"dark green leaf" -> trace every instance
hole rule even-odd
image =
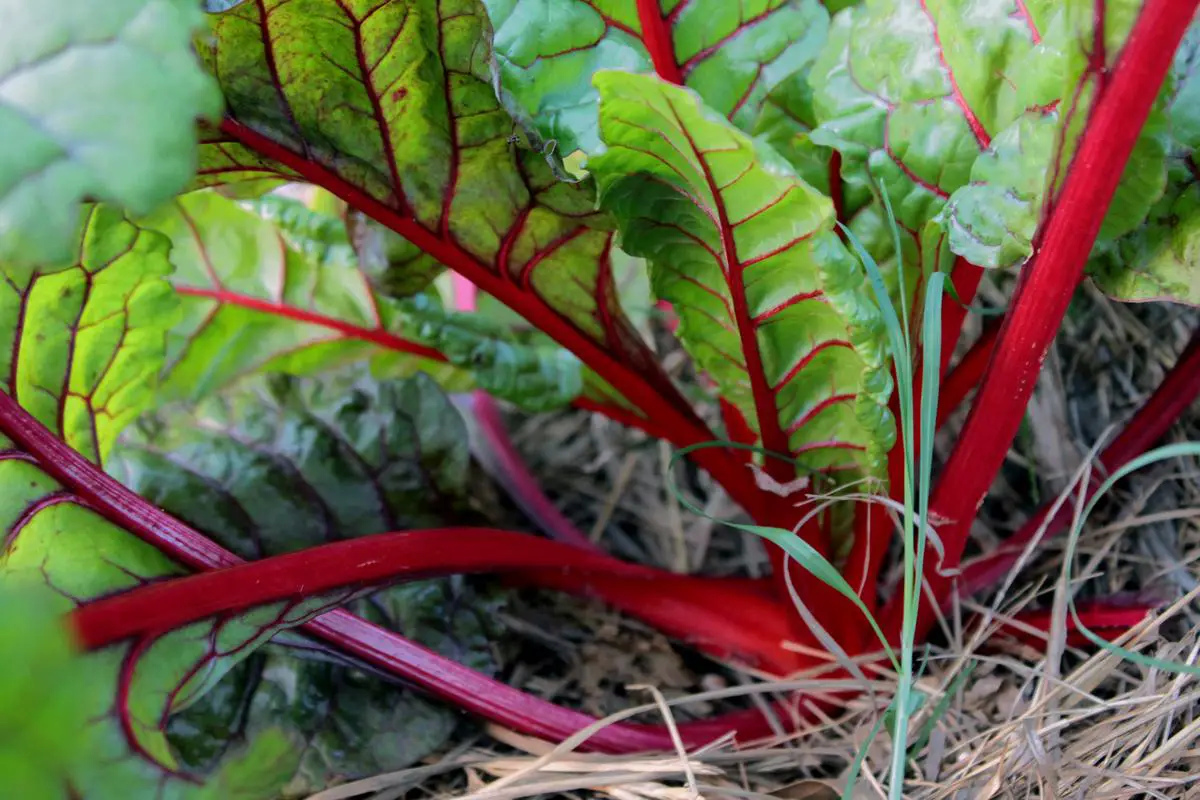
[[[449,400],[428,377],[381,383],[352,375],[302,379],[280,376],[246,382],[200,404],[194,411],[165,413],[139,435],[131,435],[114,458],[114,472],[139,493],[241,555],[258,559],[331,541],[389,531],[469,522],[467,430]],[[260,728],[280,728],[304,743],[297,771],[288,778],[289,790],[303,794],[318,790],[336,778],[359,777],[406,766],[443,744],[456,723],[456,714],[400,688],[342,666],[274,650],[263,663],[250,664],[225,690],[218,689],[174,719],[171,732],[191,764],[203,768],[222,752],[212,738],[233,733],[255,739]],[[355,604],[358,613],[478,668],[493,669],[481,611],[456,581],[439,581],[393,586]]]
[[[278,376],[246,382],[187,411],[166,412],[130,434],[114,457],[111,471],[135,492],[177,515],[244,558],[261,558],[350,537],[442,524],[463,501],[469,458],[464,424],[446,396],[426,375],[402,382],[378,382],[351,374],[315,380]]]
[[[206,621],[172,631],[157,639],[123,643],[89,654],[85,660],[87,682],[94,690],[77,707],[86,723],[85,734],[97,757],[72,771],[71,783],[83,798],[138,797],[158,789],[162,799],[204,797],[202,786],[182,773],[160,726],[170,712],[193,701],[279,629],[303,622],[350,594],[337,598],[317,598],[293,604],[274,604],[231,619]],[[0,500],[0,525],[6,545],[0,561],[0,578],[5,582],[41,582],[55,595],[46,608],[62,613],[85,601],[181,573],[181,569],[157,550],[99,515],[46,475],[36,461],[0,435],[0,482],[9,489]],[[244,800],[273,798],[256,781],[279,770],[279,761],[224,761],[218,771],[216,796]]]

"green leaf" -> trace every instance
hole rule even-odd
[[[88,212],[74,266],[47,272],[4,267],[4,285],[10,292],[9,363],[6,401],[18,400],[31,415],[23,424],[36,427],[40,416],[72,445],[99,462],[120,432],[122,424],[151,398],[164,347],[165,328],[171,321],[174,300],[164,279],[167,241],[160,235],[140,229],[111,207],[97,206]],[[149,640],[121,644],[86,656],[87,682],[96,690],[76,704],[85,723],[80,729],[97,757],[74,765],[68,776],[76,796],[191,798],[201,790],[195,780],[180,774],[160,726],[170,710],[190,701],[280,628],[302,622],[339,598],[320,598],[255,610],[237,618],[207,621]],[[103,517],[50,476],[46,466],[0,431],[0,543],[0,584],[39,583],[52,591],[45,610],[60,613],[89,600],[180,573],[180,568],[152,547]],[[246,784],[264,765],[249,764],[217,796],[235,798],[265,797]]]
[[[287,796],[306,796],[336,782],[356,779],[409,767],[444,747],[460,721],[460,715],[421,694],[344,665],[304,656],[300,651],[271,645],[200,701],[172,718],[168,733],[188,764],[204,769],[230,738],[258,740],[263,730],[285,730],[299,745],[299,763],[277,783]],[[407,584],[389,589],[359,603],[359,610],[380,624],[400,631],[422,644],[488,674],[496,674],[497,665],[491,654],[489,615],[498,611],[498,605],[479,597],[461,580],[441,580]],[[226,683],[233,684],[234,692],[219,692]]]
[[[126,438],[114,458],[113,472],[140,494],[242,556],[256,559],[351,537],[470,521],[467,430],[455,407],[428,377],[381,384],[353,372],[319,379],[278,376],[244,382],[187,412],[169,411]],[[254,740],[262,728],[281,728],[304,742],[298,767],[286,779],[290,790],[302,795],[320,789],[336,778],[355,778],[404,767],[442,745],[457,724],[455,712],[344,666],[314,661],[274,648],[264,663],[247,664],[227,689],[215,692],[174,718],[170,732],[191,764],[204,768],[220,753],[220,736],[246,736]],[[458,581],[412,583],[386,589],[353,606],[362,615],[483,670],[495,671],[483,622],[487,612]]]
[[[227,169],[234,179],[245,179],[256,167],[233,139],[266,137],[278,176],[302,172],[307,180],[365,196],[367,211],[411,243],[497,297],[574,352],[590,351],[612,385],[629,386],[675,399],[678,393],[621,310],[612,286],[612,220],[595,211],[595,190],[590,181],[564,182],[556,159],[525,145],[513,120],[496,98],[491,71],[490,27],[480,0],[397,0],[354,6],[332,0],[272,4],[244,3],[211,18],[212,35],[204,57],[224,89],[230,118],[212,147],[225,161],[203,165],[211,179]],[[390,267],[378,285],[387,290],[404,265]]]
[[[811,139],[842,151],[844,176],[851,183],[881,182],[894,202],[899,223],[916,240],[924,224],[934,218],[945,227],[953,252],[982,267],[1007,267],[1024,261],[1050,195],[1057,191],[1084,125],[1101,75],[1112,66],[1141,3],[1134,0],[1109,0],[1099,18],[1092,0],[978,3],[967,0],[872,0],[840,15],[812,74],[819,125]],[[1137,144],[1101,234],[1109,240],[1137,226],[1163,191],[1164,141],[1161,115],[1155,115]],[[1097,17],[1104,22],[1102,59],[1089,56]]]
[[[196,167],[196,119],[218,114],[219,94],[196,60],[191,36],[203,20],[196,3],[185,0],[119,0],[98,5],[84,0],[61,0],[32,4],[18,0],[0,2],[0,141],[4,141],[4,155],[0,159],[0,260],[26,266],[69,260],[82,199],[107,202],[139,214],[146,213],[184,187]]]
[[[559,151],[568,154],[578,149],[594,154],[600,144],[596,117],[597,95],[589,78],[603,68],[645,73],[654,71],[645,41],[645,24],[663,27],[671,46],[674,65],[685,85],[698,91],[707,104],[745,129],[753,126],[766,95],[776,83],[810,63],[827,32],[828,14],[817,0],[661,0],[655,20],[640,20],[636,0],[484,0],[495,31],[494,43],[502,86],[511,96],[513,104],[534,119],[541,134],[558,142]]]
[[[83,710],[100,688],[89,681],[85,662],[77,656],[74,640],[53,608],[55,597],[44,586],[6,583],[0,584],[0,647],[5,656],[0,662],[0,788],[2,796],[35,800],[66,798],[66,780],[81,765],[97,756],[86,734],[87,721]]]
[[[272,161],[213,127],[202,124],[200,131],[197,172],[189,188],[195,189],[218,188],[224,195],[241,198],[255,198],[300,178],[294,172]]]
[[[455,507],[462,511],[468,464],[467,429],[448,399],[426,375],[400,382],[377,382],[354,372],[302,379],[279,375],[249,380],[190,409],[166,411],[130,432],[112,460],[111,472],[134,491],[191,524],[243,558],[256,559],[356,536],[444,524]]]
[[[761,113],[753,129],[754,135],[761,138],[787,160],[801,179],[825,195],[830,196],[830,159],[834,150],[812,142],[811,133],[817,124],[813,101],[813,92],[809,82],[809,70],[803,70],[795,73],[781,82],[767,94]]]
[[[122,643],[85,656],[86,681],[93,690],[75,706],[87,725],[81,730],[97,757],[76,765],[70,775],[72,785],[83,798],[140,797],[159,790],[154,796],[171,799],[201,797],[202,787],[180,772],[161,727],[168,713],[194,700],[278,629],[301,623],[351,593],[335,598],[316,598],[293,604],[274,604],[231,619],[206,621],[170,632],[156,639]],[[105,519],[48,476],[37,461],[0,434],[0,481],[11,489],[0,498],[0,522],[5,548],[0,558],[0,578],[5,583],[44,583],[54,596],[42,606],[59,614],[88,600],[182,573],[180,568],[154,548]],[[219,778],[230,791],[216,796],[251,800],[275,795],[254,790],[253,774],[278,768],[277,764],[256,762],[235,767],[237,780],[221,771]]]
[[[921,0],[870,0],[837,16],[824,49],[812,70],[814,104],[820,124],[812,136],[814,142],[839,149],[843,156],[843,175],[852,183],[882,182],[892,202],[900,225],[915,232],[938,211],[952,192],[967,183],[972,164],[1007,120],[1004,115],[1015,103],[1015,89],[1006,81],[1033,49],[1033,39],[1029,23],[1012,2],[980,4],[957,0],[927,4]]]
[[[155,377],[163,362],[166,331],[177,317],[178,307],[165,277],[170,270],[167,238],[143,228],[109,205],[88,206],[73,246],[76,255],[72,264],[56,268],[28,269],[0,262],[0,390],[12,396],[61,439],[97,464],[103,462],[122,427],[154,401]]]
[[[1058,191],[1086,121],[1102,69],[1113,65],[1141,4],[1134,2],[1109,2],[1105,3],[1104,64],[1096,63],[1080,43],[1094,40],[1095,5],[1076,0],[1055,6],[1055,13],[1047,16],[1046,33],[1015,80],[1024,111],[996,136],[990,149],[974,164],[969,185],[956,190],[942,214],[953,251],[984,267],[1005,267],[1020,263],[1032,252],[1032,238],[1044,215],[1047,198]],[[1151,205],[1161,197],[1165,186],[1166,122],[1160,102],[1140,134],[1099,235],[1102,243],[1129,232],[1144,220]]]
[[[193,416],[175,410],[152,422],[158,428],[115,450],[112,471],[144,494],[249,557],[283,552],[338,538],[442,523],[448,515],[468,520],[466,432],[460,417],[429,378],[391,385],[350,377],[321,382],[278,376],[205,401]],[[280,784],[296,776],[302,754],[294,742],[317,734],[282,715],[265,715],[243,733],[253,739],[251,755],[234,758],[211,746],[207,752],[218,773],[204,790],[183,776],[185,769],[162,730],[168,716],[199,702],[226,675],[279,632],[360,595],[349,589],[328,596],[268,605],[237,616],[200,622],[153,639],[114,645],[86,656],[88,683],[99,688],[95,698],[80,706],[100,758],[72,773],[84,797],[107,797],[96,788],[116,784],[129,788],[116,796],[142,797],[150,786],[163,784],[162,797],[276,798]],[[0,439],[0,482],[13,489],[0,498],[0,528],[6,546],[0,563],[2,581],[37,581],[54,591],[53,612],[182,572],[155,548],[98,515],[47,475],[41,465],[6,439]],[[420,588],[405,586],[379,593],[365,609],[374,620],[397,626],[455,619],[457,613],[421,611]],[[389,707],[377,686],[365,697],[346,688],[347,709],[385,715]],[[450,722],[405,731],[440,744],[434,733],[448,730]],[[327,737],[337,738],[346,718],[324,722]],[[288,735],[286,748],[268,729],[279,729]],[[184,738],[193,758],[199,743]],[[486,653],[476,633],[471,645]]]
[[[583,391],[583,368],[575,356],[544,337],[532,336],[521,341],[505,326],[477,313],[446,311],[432,294],[419,294],[402,303],[408,333],[412,338],[428,344],[444,355],[451,364],[471,371],[479,388],[530,411],[546,411],[566,406]]]
[[[141,221],[171,241],[172,283],[180,297],[184,319],[170,333],[163,393],[167,399],[199,399],[245,376],[264,371],[310,374],[355,361],[370,359],[379,371],[412,373],[423,368],[456,386],[470,385],[469,378],[447,368],[435,354],[397,333],[403,324],[396,304],[374,292],[340,221],[311,212],[297,201],[271,196],[247,207],[210,191],[188,194]]]
[[[680,316],[679,336],[700,367],[716,381],[723,397],[739,409],[768,451],[796,455],[804,470],[863,470],[878,474],[895,433],[886,403],[892,387],[886,364],[881,318],[870,298],[861,268],[832,232],[832,203],[799,179],[780,157],[704,107],[693,93],[650,77],[605,71],[595,77],[601,97],[601,130],[608,149],[589,166],[603,187],[603,202],[621,222],[624,249],[649,261],[656,295],[673,303]]]
[[[1115,242],[1099,245],[1089,266],[1090,274],[1103,291],[1117,299],[1131,301],[1166,300],[1200,306],[1200,193],[1197,188],[1200,171],[1196,151],[1200,143],[1200,81],[1195,80],[1197,61],[1200,57],[1200,24],[1193,23],[1177,53],[1165,104],[1165,113],[1170,133],[1167,188],[1163,196],[1151,209],[1145,224]]]

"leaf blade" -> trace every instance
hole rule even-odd
[[[608,72],[595,77],[601,96],[601,127],[609,148],[590,165],[603,187],[603,201],[621,221],[625,249],[649,259],[657,295],[673,303],[681,315],[679,335],[700,366],[716,380],[724,397],[739,408],[768,451],[802,456],[807,469],[859,467],[875,471],[886,448],[890,419],[884,409],[891,382],[878,380],[885,371],[879,340],[882,326],[865,293],[865,282],[856,264],[832,233],[832,205],[780,164],[780,160],[701,105],[693,94],[651,78]]]
[[[71,257],[71,234],[78,224],[79,204],[86,198],[145,213],[183,187],[195,169],[195,119],[214,117],[219,111],[219,95],[212,80],[200,69],[191,47],[191,35],[203,22],[196,5],[165,0],[137,0],[98,7],[76,0],[57,0],[36,6],[7,1],[2,11],[6,21],[0,44],[0,138],[6,142],[6,157],[0,161],[0,260],[28,266],[61,262]]]

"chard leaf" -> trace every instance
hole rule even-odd
[[[164,446],[182,442],[164,457],[149,447],[119,447],[112,468],[146,493],[204,519],[206,527],[247,555],[292,549],[319,541],[431,522],[460,503],[466,480],[466,431],[444,395],[427,378],[397,386],[364,381],[336,384],[279,377],[206,402],[206,418],[176,412],[179,428],[162,425],[153,440]],[[272,798],[301,772],[305,753],[333,751],[311,742],[318,734],[335,743],[348,718],[333,714],[314,729],[282,714],[261,714],[241,733],[252,738],[251,752],[243,758],[216,748],[217,772],[202,788],[171,747],[163,728],[169,716],[199,702],[218,682],[276,634],[362,595],[350,589],[323,596],[270,604],[238,615],[195,623],[154,638],[116,644],[86,656],[88,680],[104,691],[82,708],[99,757],[71,776],[82,797],[155,796],[170,798]],[[0,502],[0,526],[6,542],[0,568],[4,581],[38,581],[53,590],[55,612],[183,572],[158,550],[98,515],[51,477],[39,462],[5,437],[0,440],[0,480],[14,488]],[[379,593],[366,610],[377,619],[399,625],[435,617],[413,611],[418,589],[409,585]],[[365,695],[348,684],[344,697],[348,708],[379,716],[390,708],[378,686]],[[428,735],[448,731],[453,717],[424,729]],[[122,785],[122,794],[107,795],[98,787]],[[415,702],[409,706],[433,716],[435,708]],[[387,751],[397,760],[414,751]]]
[[[953,191],[966,184],[972,164],[1007,120],[1004,115],[1016,105],[1015,90],[1006,78],[1015,72],[1034,46],[1030,23],[1013,2],[980,4],[959,0],[870,0],[836,16],[828,39],[810,74],[819,126],[812,134],[813,142],[838,149],[843,155],[843,174],[850,183],[868,184],[873,180],[884,184],[900,225],[910,231],[919,231],[924,222],[936,214]]]
[[[490,28],[480,0],[376,0],[355,4],[326,0],[295,2],[245,3],[210,17],[212,32],[205,58],[224,90],[230,114],[206,155],[200,174],[210,182],[226,172],[235,180],[264,177],[262,166],[331,188],[432,257],[495,296],[592,365],[612,387],[666,400],[676,409],[687,406],[622,312],[613,288],[612,221],[594,210],[594,189],[589,180],[562,182],[562,168],[553,156],[527,146],[495,95],[491,74]],[[250,158],[245,143],[269,154],[271,162]],[[378,285],[386,289],[404,265],[395,265]]]
[[[352,780],[408,767],[444,747],[461,718],[452,710],[413,691],[340,664],[324,662],[272,645],[261,656],[245,664],[233,693],[210,692],[202,702],[173,717],[168,732],[183,757],[198,757],[197,766],[205,766],[228,737],[258,739],[261,730],[282,729],[301,744],[297,769],[284,780],[288,796],[305,796],[340,781]],[[491,654],[487,615],[498,610],[495,603],[484,604],[462,581],[444,580],[408,584],[390,589],[360,604],[378,621],[443,654],[490,675],[498,668]]]
[[[0,390],[14,398],[64,441],[98,465],[105,459],[121,429],[153,401],[155,377],[163,361],[163,345],[167,330],[179,313],[165,276],[170,270],[167,239],[132,222],[112,206],[89,205],[74,240],[74,262],[60,267],[26,268],[0,261]]]
[[[982,267],[1006,267],[1022,262],[1030,255],[1035,231],[1060,187],[1106,70],[1114,65],[1142,3],[1129,0],[1108,0],[1104,4],[1103,31],[1096,31],[1097,17],[1094,2],[1073,1],[1051,5],[1042,14],[1044,34],[1014,78],[1021,112],[998,132],[989,149],[974,163],[969,184],[955,191],[940,216],[949,234],[951,249]],[[1165,189],[1166,121],[1161,106],[1154,110],[1136,143],[1100,232],[1102,244],[1137,228]]]
[[[828,14],[817,0],[658,0],[657,11],[641,18],[637,0],[484,0],[495,31],[494,43],[502,86],[519,109],[533,118],[543,136],[557,141],[561,152],[568,154],[578,149],[594,154],[600,143],[596,117],[597,95],[589,77],[602,69],[654,72],[648,39],[662,38],[668,64],[658,65],[660,76],[695,89],[707,104],[745,129],[752,127],[767,93],[782,79],[810,64],[827,31]]]
[[[105,458],[126,421],[147,405],[164,355],[165,329],[171,323],[175,304],[165,279],[168,241],[159,234],[141,229],[110,206],[91,206],[76,240],[76,264],[61,269],[40,269],[0,263],[6,300],[8,370],[3,390],[7,424],[58,436],[97,463]],[[171,706],[190,700],[281,625],[301,622],[329,600],[258,610],[237,619],[211,621],[172,632],[157,640],[127,643],[85,657],[88,681],[95,689],[78,703],[85,725],[80,729],[95,757],[73,764],[67,780],[75,796],[86,798],[145,796],[184,798],[207,796],[196,781],[179,773],[160,726]],[[37,583],[49,588],[47,610],[59,613],[89,600],[181,572],[180,568],[152,547],[93,511],[83,499],[53,479],[50,467],[16,445],[16,428],[0,428],[0,553],[0,581],[6,584]],[[275,760],[220,766],[216,797],[247,798],[270,797],[254,788],[259,776],[272,772]],[[273,748],[274,735],[258,747]]]
[[[590,165],[603,190],[602,201],[620,221],[625,249],[648,260],[656,295],[673,303],[680,317],[679,337],[702,369],[716,381],[723,397],[740,411],[767,450],[796,456],[803,470],[879,472],[895,431],[886,403],[892,387],[885,360],[882,323],[858,263],[834,235],[832,203],[798,178],[780,157],[704,107],[694,93],[651,77],[604,71],[595,78],[601,98],[601,132],[608,149]]]
[[[468,437],[462,418],[429,377],[381,383],[352,372],[315,379],[280,376],[246,381],[188,411],[166,412],[124,440],[114,459],[114,473],[140,494],[245,558],[261,558],[348,538],[468,519]],[[455,712],[343,665],[324,663],[273,647],[264,660],[246,664],[229,689],[212,693],[173,719],[170,731],[190,765],[203,768],[220,754],[220,734],[255,739],[261,729],[280,728],[302,743],[294,773],[286,777],[289,792],[304,796],[337,779],[355,778],[405,767],[443,745],[458,721]],[[458,580],[413,583],[387,588],[352,606],[365,616],[482,670],[495,671],[484,626],[486,611]]]
[[[80,201],[87,199],[126,208],[136,214],[146,213],[184,187],[195,168],[195,119],[219,113],[219,94],[196,60],[190,38],[203,19],[196,3],[185,0],[122,0],[97,4],[80,0],[52,0],[42,3],[2,0],[0,10],[0,141],[4,142],[4,156],[0,158],[0,260],[21,265],[56,264],[72,257],[72,234],[78,226]]]
[[[356,536],[444,524],[451,511],[465,511],[463,493],[467,480],[468,457],[465,425],[448,399],[426,375],[406,381],[379,382],[353,372],[306,379],[278,375],[246,381],[187,410],[166,411],[130,432],[113,458],[111,472],[135,492],[198,529],[243,558],[257,559]]]
[[[952,251],[981,267],[1006,267],[1020,263],[1030,254],[1035,230],[1062,181],[1102,77],[1114,63],[1141,3],[1134,0],[1104,0],[1100,15],[1093,0],[1071,0],[1061,3],[1019,0],[982,4],[964,0],[870,0],[838,16],[828,42],[812,71],[819,125],[811,139],[842,151],[844,176],[849,183],[881,183],[891,199],[900,225],[916,243],[926,222],[934,220],[945,228]],[[1138,142],[1101,235],[1111,240],[1138,225],[1164,188],[1164,145],[1162,116],[1155,114]],[[1105,29],[1095,31],[1098,18]]]
[[[165,393],[170,398],[199,399],[243,377],[267,371],[309,376],[355,361],[368,360],[376,376],[396,378],[427,372],[448,390],[461,391],[479,387],[534,412],[568,405],[583,389],[578,359],[549,340],[530,344],[504,327],[471,315],[443,310],[435,292],[421,292],[443,268],[408,242],[358,215],[348,227],[344,219],[315,211],[299,200],[273,194],[242,204],[208,191],[188,194],[143,222],[170,238],[176,270],[172,280],[182,300],[186,320],[171,332]],[[388,287],[408,299],[398,301],[373,289],[372,274],[396,276]]]
[[[813,102],[813,91],[809,82],[809,70],[801,70],[786,78],[767,94],[759,117],[752,132],[771,146],[790,163],[799,177],[826,196],[830,196],[830,160],[833,150],[812,141],[811,134],[817,123]]]
[[[431,294],[420,294],[402,303],[407,328],[415,339],[427,343],[444,355],[451,364],[471,370],[479,388],[530,411],[545,411],[566,406],[583,391],[583,371],[579,360],[572,354],[542,337],[530,337],[529,341],[520,341],[502,325],[476,313],[453,312],[443,309],[439,300]]]
[[[77,656],[74,638],[53,609],[54,597],[43,585],[0,583],[0,647],[5,656],[0,662],[0,748],[0,795],[35,800],[55,800],[64,797],[67,779],[96,755],[86,734],[87,721],[83,709],[93,702],[88,698],[104,691],[88,680],[85,662]]]
[[[1193,23],[1177,53],[1165,106],[1170,133],[1167,188],[1162,198],[1151,210],[1145,224],[1115,242],[1099,246],[1089,267],[1091,275],[1101,289],[1116,299],[1131,301],[1166,300],[1200,306],[1200,163],[1197,159],[1197,149],[1200,145],[1200,82],[1194,78],[1200,63],[1200,24]]]
[[[286,184],[301,179],[295,172],[262,155],[215,127],[202,125],[200,129],[197,172],[189,188],[195,189],[216,188],[229,197],[255,198]],[[209,64],[210,71],[214,68]]]
[[[241,799],[278,797],[280,786],[296,774],[300,750],[296,745],[299,731],[264,722],[253,730],[254,739],[246,753],[224,752],[205,782],[188,772],[171,748],[163,728],[170,715],[198,701],[231,670],[279,632],[355,598],[360,592],[348,589],[327,595],[275,603],[231,617],[206,620],[150,638],[119,643],[85,656],[88,684],[97,691],[75,705],[85,721],[82,731],[96,758],[67,767],[72,796],[87,798],[132,797]],[[0,496],[0,580],[6,585],[41,583],[51,594],[46,610],[60,613],[94,599],[183,573],[181,567],[154,547],[104,517],[54,477],[56,466],[44,463],[16,443],[30,436],[53,436],[6,392],[4,422],[0,427],[0,482],[9,489]],[[398,454],[395,468],[364,480],[361,473],[316,458],[313,466],[352,484],[340,491],[356,520],[372,521],[372,506],[362,505],[363,492],[383,484],[426,502],[429,498],[428,474],[459,469],[466,457],[441,456],[433,441],[441,429],[424,425],[425,450],[406,462]],[[103,300],[115,306],[124,332],[122,341],[134,341],[145,332],[138,321],[158,332],[140,351],[149,368],[144,381],[150,384],[163,357],[164,337],[160,321],[127,313],[120,290],[130,284],[95,276],[86,295],[73,290],[48,294],[39,309],[45,320],[69,318]],[[116,212],[111,212],[112,227],[104,237],[90,226],[84,237],[83,264],[138,275],[136,262],[100,258],[151,243],[162,261],[166,242],[159,234],[142,232]],[[376,443],[381,431],[395,430],[392,407],[359,408],[363,394],[338,391],[341,434],[353,448],[355,434]],[[14,328],[14,349],[60,347],[27,325]],[[466,438],[460,424],[444,429],[446,453],[462,451]],[[43,280],[39,272],[5,267],[5,284]],[[297,436],[309,432],[308,444],[316,445],[300,414],[285,416]],[[436,393],[426,416],[450,409],[443,396]],[[97,226],[105,209],[101,206],[89,224]],[[414,459],[430,472],[413,474]],[[268,482],[255,485],[257,502]],[[430,403],[427,392],[416,397],[420,403]],[[108,436],[119,433],[114,417]],[[435,464],[425,465],[425,457],[438,458]],[[105,246],[89,244],[89,234]],[[104,410],[85,407],[97,417]],[[414,439],[404,440],[411,454]]]
[[[153,796],[163,798],[272,798],[282,764],[291,757],[292,749],[279,744],[277,732],[243,756],[234,755],[223,761],[208,788],[182,772],[161,728],[169,712],[192,701],[279,629],[303,622],[346,597],[339,596],[264,607],[236,618],[203,622],[172,631],[157,639],[122,643],[85,656],[87,682],[96,689],[78,708],[87,722],[83,732],[97,757],[77,766],[69,775],[77,797],[96,798]],[[0,525],[6,545],[0,559],[0,577],[5,583],[42,582],[53,592],[53,601],[46,606],[59,614],[87,601],[183,572],[157,550],[88,508],[79,497],[58,484],[33,457],[0,432],[0,482],[15,489],[0,497]]]
[[[248,207],[210,191],[187,194],[141,222],[171,240],[172,283],[180,298],[184,320],[171,331],[162,392],[168,399],[200,399],[242,377],[264,371],[311,374],[357,360],[371,360],[377,370],[393,374],[426,370],[455,388],[471,385],[470,377],[447,367],[439,353],[400,334],[402,323],[396,303],[378,294],[371,286],[341,221],[311,212],[298,201],[267,197]]]

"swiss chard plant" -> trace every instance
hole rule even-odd
[[[866,656],[926,637],[942,603],[995,585],[1030,541],[1065,529],[1068,512],[1040,511],[1003,547],[964,563],[971,524],[1018,430],[1043,360],[1082,279],[1121,300],[1200,303],[1200,112],[1198,0],[300,0],[0,1],[0,575],[0,642],[32,669],[5,681],[0,794],[27,797],[251,798],[301,795],[342,779],[395,769],[425,756],[451,736],[456,707],[526,733],[561,741],[593,721],[498,682],[489,621],[502,598],[456,576],[482,573],[601,600],[712,656],[780,675],[820,665],[819,648]],[[542,495],[505,438],[498,402],[533,412],[575,406],[666,441],[711,477],[768,540],[776,575],[772,584],[680,575],[606,556]],[[1100,457],[1110,471],[1144,453],[1200,392],[1200,345],[1195,342]],[[980,282],[989,271],[1018,275],[1004,315],[952,369],[951,357]],[[551,539],[491,528],[471,489],[483,463]],[[974,390],[969,416],[934,481],[917,483],[918,443]],[[757,709],[679,726],[687,745],[770,734],[774,722]],[[585,744],[612,753],[671,748],[671,734],[653,725],[613,724]],[[894,540],[911,556],[915,527],[932,546],[905,587],[885,584]],[[677,384],[650,345],[668,327],[697,379]],[[796,725],[834,698],[793,696],[781,718]],[[891,511],[918,493],[929,511],[898,526]],[[40,697],[38,715],[18,720],[8,709]],[[1099,609],[1111,626],[1132,618]]]

